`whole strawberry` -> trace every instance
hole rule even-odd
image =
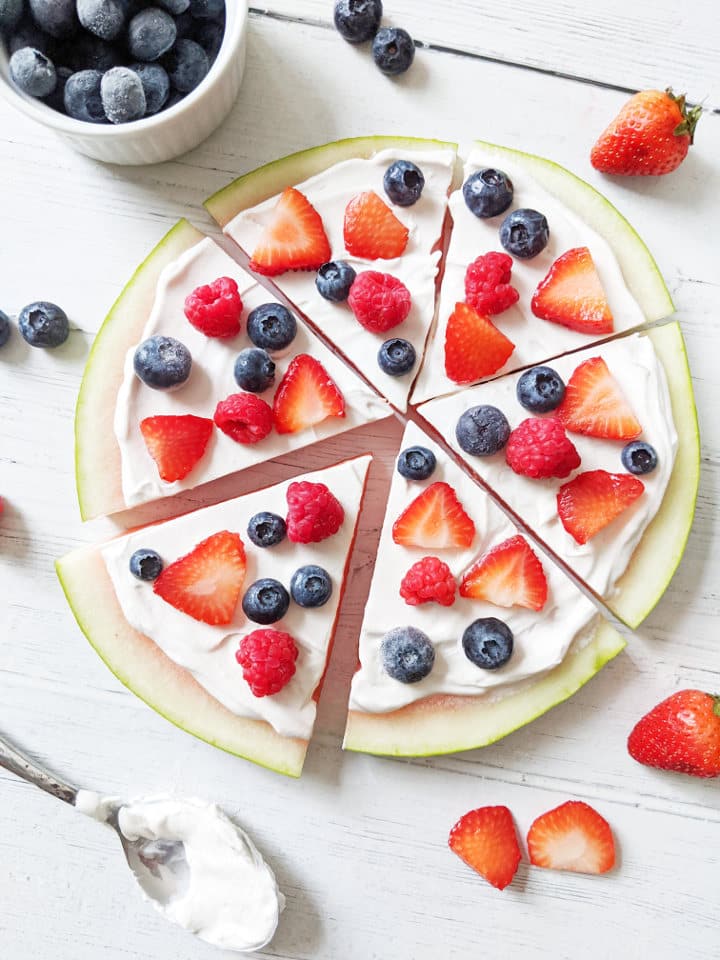
[[[643,764],[661,769],[676,771],[699,777],[710,778],[720,775],[720,697],[690,689],[677,692],[656,706],[637,723],[628,739],[628,751],[635,760]]]
[[[591,152],[591,163],[594,168],[604,173],[620,175],[663,175],[671,172],[679,166],[687,155],[702,110],[700,105],[687,109],[684,94],[676,97],[669,88],[665,91],[653,90],[639,92],[630,99],[596,142]]]

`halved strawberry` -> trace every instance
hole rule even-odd
[[[153,591],[172,606],[196,620],[212,625],[229,624],[232,620],[246,573],[246,560],[243,542],[238,534],[222,531],[211,536],[199,544],[189,553],[168,566],[154,582]]]
[[[590,251],[586,246],[568,250],[554,262],[545,278],[539,285],[531,301],[532,312],[538,317],[583,333],[598,335],[613,333],[614,320]]]
[[[371,190],[358,195],[349,202],[346,208],[344,222],[344,240],[347,251],[354,256],[369,260],[382,259],[393,259],[402,255],[407,247],[409,231],[376,193]]]
[[[445,368],[447,376],[456,383],[471,383],[496,372],[506,363],[514,349],[514,344],[494,325],[490,319],[477,313],[472,307],[465,303],[457,303],[454,311],[448,320],[445,343]]]
[[[180,480],[187,476],[204,454],[213,430],[213,423],[211,419],[190,415],[160,415],[146,418],[140,424],[140,429],[150,455],[156,462],[161,479],[168,482]]]
[[[527,838],[528,850],[531,863],[542,868],[592,874],[602,874],[612,869],[615,863],[615,847],[611,828],[605,819],[589,805],[581,801],[569,801],[540,816],[531,825]]]
[[[287,187],[281,195],[273,211],[272,216],[257,244],[249,264],[251,269],[266,276],[275,276],[289,270],[304,270],[317,269],[331,258],[331,250],[321,217],[305,196],[295,188]]]
[[[511,812],[506,806],[487,806],[470,811],[460,818],[450,831],[449,846],[462,860],[500,891],[509,885],[515,875],[521,858],[521,852]]]
[[[460,586],[460,596],[484,600],[503,607],[519,606],[538,611],[544,607],[548,593],[547,581],[540,561],[523,536],[516,535],[493,547],[465,573]]]
[[[466,549],[471,545],[475,535],[475,525],[463,508],[453,488],[445,482],[435,482],[425,489],[403,512],[394,524],[392,534],[394,542],[400,545],[432,550],[450,548]]]
[[[584,544],[609,524],[632,504],[644,491],[644,484],[638,478],[625,474],[612,474],[602,469],[581,473],[560,487],[557,497],[558,514],[564,528],[579,544]]]
[[[316,425],[331,417],[345,417],[345,405],[343,395],[320,362],[310,355],[298,354],[291,362],[276,391],[273,407],[273,418],[277,432],[281,434],[295,433]]]
[[[554,415],[558,416],[567,430],[595,437],[630,441],[642,433],[642,427],[633,412],[618,383],[602,357],[593,357],[583,362],[577,367],[568,381],[564,398]]]

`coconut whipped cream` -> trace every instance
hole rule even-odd
[[[152,640],[173,661],[190,672],[200,685],[234,714],[268,722],[280,735],[308,740],[317,714],[313,696],[324,673],[329,644],[333,633],[347,563],[371,457],[366,455],[301,477],[301,481],[324,482],[344,507],[345,520],[337,533],[319,543],[296,544],[286,540],[271,549],[256,548],[246,535],[249,518],[262,510],[287,515],[286,491],[289,481],[163,522],[110,541],[101,552],[123,614],[132,627]],[[302,565],[317,564],[326,569],[332,578],[333,590],[329,601],[320,608],[303,608],[292,602],[286,616],[273,627],[291,634],[299,649],[295,676],[278,694],[259,698],[253,696],[234,657],[242,638],[259,626],[246,618],[239,602],[232,623],[215,626],[199,622],[171,606],[153,592],[152,585],[138,580],[129,573],[129,560],[134,551],[144,546],[156,550],[167,564],[188,553],[199,543],[222,529],[239,533],[246,547],[247,567],[244,589],[262,576],[277,579],[288,588],[293,574]]]
[[[405,322],[386,334],[376,334],[366,330],[357,322],[347,304],[333,304],[323,299],[316,290],[314,272],[289,272],[273,279],[293,303],[316,324],[399,410],[406,410],[409,391],[423,355],[427,335],[434,317],[437,273],[440,257],[439,246],[456,159],[455,151],[447,148],[419,150],[393,148],[380,151],[369,159],[352,159],[344,161],[297,185],[321,216],[334,258],[346,260],[358,271],[373,270],[391,274],[402,281],[411,293],[412,308]],[[394,214],[410,231],[407,249],[398,259],[369,261],[350,256],[345,249],[343,231],[345,207],[353,197],[363,191],[374,191],[391,206]],[[383,187],[383,176],[389,166],[398,159],[408,160],[419,166],[425,176],[425,188],[416,204],[404,208],[390,204]],[[225,233],[251,255],[278,201],[276,196],[238,214],[225,228]],[[399,336],[413,343],[418,360],[414,371],[403,377],[391,377],[378,367],[377,355],[382,342],[390,336]]]
[[[275,933],[285,902],[272,871],[247,834],[226,816],[218,806],[201,800],[161,796],[139,799],[123,805],[117,798],[106,798],[89,791],[79,791],[75,805],[82,812],[104,823],[118,810],[118,829],[128,841],[144,840],[178,845],[178,858],[184,858],[184,863],[171,863],[152,874],[141,867],[136,876],[143,891],[156,909],[168,919],[213,945],[237,952],[252,952],[267,945]]]
[[[369,389],[298,320],[297,335],[285,356],[275,357],[277,386],[294,356],[307,352],[318,358],[343,394],[346,406],[345,418],[331,417],[316,426],[292,435],[273,432],[258,444],[242,445],[215,429],[204,456],[186,478],[169,484],[161,480],[138,427],[146,416],[192,414],[212,419],[217,403],[239,390],[234,377],[234,361],[240,350],[252,345],[246,333],[244,321],[250,311],[262,303],[273,302],[273,297],[209,238],[205,238],[164,269],[158,281],[154,304],[141,339],[158,334],[172,336],[182,341],[194,357],[191,377],[181,389],[170,392],[150,389],[135,376],[133,368],[134,347],[126,357],[123,382],[118,394],[114,426],[121,454],[123,494],[128,507],[179,492],[326,438],[389,415],[389,407]],[[206,337],[186,320],[183,307],[186,296],[195,288],[225,275],[236,280],[244,306],[242,330],[238,336],[229,340]],[[262,397],[272,405],[273,390],[268,390]]]
[[[514,183],[514,201],[508,211],[494,218],[484,219],[475,217],[466,206],[461,189],[452,194],[449,203],[453,226],[439,301],[436,327],[428,344],[425,361],[412,396],[413,403],[418,403],[462,389],[445,374],[445,342],[447,322],[457,303],[465,300],[465,275],[468,265],[479,256],[491,251],[503,251],[499,238],[499,229],[503,219],[512,209],[533,208],[546,215],[550,230],[550,242],[538,256],[527,260],[514,260],[511,283],[521,295],[517,304],[492,320],[516,347],[505,365],[491,376],[496,376],[580,347],[595,338],[534,316],[530,307],[533,294],[555,260],[570,248],[587,245],[591,253],[613,314],[615,331],[629,330],[643,323],[645,319],[640,307],[629,291],[614,253],[607,241],[558,199],[547,191],[518,163],[504,156],[500,165]],[[464,180],[479,169],[498,166],[497,158],[476,147],[470,153],[464,171]]]

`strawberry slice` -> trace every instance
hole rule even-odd
[[[568,382],[563,400],[555,412],[568,431],[600,438],[632,440],[642,432],[642,427],[634,414],[617,381],[611,373],[602,357],[594,357],[583,362],[576,368]]]
[[[277,432],[281,434],[295,433],[317,425],[331,417],[345,417],[345,405],[343,395],[320,362],[310,355],[298,354],[291,362],[276,391],[273,407],[273,418]]]
[[[514,349],[514,344],[494,325],[490,319],[477,313],[472,307],[464,303],[457,303],[454,311],[448,320],[445,343],[445,368],[447,376],[456,383],[471,383],[496,372],[506,363]]]
[[[229,624],[233,618],[246,572],[246,560],[243,542],[238,534],[222,531],[211,536],[202,542],[189,553],[165,568],[153,585],[154,592],[173,607],[196,620],[212,625]]]
[[[249,264],[251,269],[266,276],[275,276],[289,270],[308,270],[317,269],[331,258],[331,250],[321,217],[305,196],[295,188],[287,187],[281,195],[273,211],[271,218],[257,244]]]
[[[578,474],[575,478],[561,486],[557,495],[557,510],[563,526],[579,544],[584,544],[626,510],[644,491],[644,484],[638,478],[625,474],[613,474],[603,470],[595,470]]]
[[[496,888],[501,890],[509,885],[516,873],[521,857],[521,852],[511,812],[506,806],[487,806],[470,811],[460,818],[450,831],[449,846],[463,861]]]
[[[432,550],[451,548],[467,549],[471,545],[475,535],[475,525],[463,508],[453,488],[445,482],[435,482],[425,489],[403,512],[394,524],[392,534],[394,542],[400,545]]]
[[[615,847],[611,828],[605,819],[589,805],[581,801],[569,801],[539,816],[531,825],[527,838],[528,850],[531,863],[542,868],[592,874],[602,874],[612,869],[615,863]]]
[[[547,581],[540,561],[523,536],[516,535],[495,546],[483,556],[465,573],[460,586],[460,596],[484,600],[503,607],[519,606],[538,611],[544,607],[548,593]]]
[[[344,240],[347,251],[354,256],[369,260],[397,258],[405,252],[410,232],[375,192],[370,191],[359,194],[350,201],[346,208],[344,222]]]
[[[204,454],[213,430],[213,420],[192,415],[159,415],[146,418],[140,423],[140,429],[150,455],[156,462],[161,479],[168,482],[180,480],[188,475]]]
[[[531,301],[532,312],[538,317],[567,327],[579,332],[596,335],[612,333],[614,328],[614,320],[590,251],[586,246],[568,250],[554,262],[545,278],[539,285]]]

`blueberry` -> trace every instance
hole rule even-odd
[[[250,539],[257,547],[266,548],[274,546],[282,542],[285,538],[287,533],[285,520],[278,515],[270,512],[260,512],[250,519],[247,530]]]
[[[190,6],[190,0],[157,0],[158,5],[163,8],[169,13],[174,16],[178,16],[189,10]]]
[[[262,625],[267,625],[277,622],[287,613],[290,601],[289,594],[283,585],[276,580],[269,578],[264,578],[253,583],[245,593],[242,603],[242,608],[246,616],[251,620]]]
[[[425,186],[425,179],[421,170],[413,163],[402,159],[393,163],[386,171],[384,177],[384,189],[392,203],[403,207],[414,205],[419,199]]]
[[[421,481],[428,479],[433,473],[437,464],[436,458],[432,451],[419,445],[407,448],[400,453],[397,463],[397,469],[400,474],[407,479]]]
[[[352,284],[356,277],[356,272],[352,266],[344,260],[326,262],[319,268],[316,278],[316,287],[321,296],[328,301],[339,303],[347,300]]]
[[[502,245],[509,253],[518,258],[525,259],[537,256],[546,246],[549,240],[550,233],[547,221],[544,215],[532,209],[523,208],[513,211],[505,217],[500,228],[500,240]]]
[[[266,303],[257,307],[250,312],[247,321],[247,332],[250,339],[255,345],[268,351],[276,352],[284,350],[291,344],[297,334],[297,323],[292,314],[282,305],[278,303]]]
[[[163,61],[173,86],[179,92],[188,93],[195,89],[202,81],[208,73],[210,64],[205,50],[195,41],[187,39],[179,39]]]
[[[11,324],[7,315],[0,309],[0,348],[2,348],[9,340],[11,333]]]
[[[435,659],[435,650],[429,638],[420,630],[410,626],[394,628],[386,634],[382,641],[380,651],[383,667],[389,676],[402,683],[416,683],[428,676],[433,667]]]
[[[30,16],[23,18],[15,30],[11,34],[8,46],[8,52],[9,56],[25,47],[34,48],[47,55],[51,53],[52,38],[48,37],[35,23]]]
[[[471,662],[480,668],[492,670],[503,666],[511,658],[513,651],[513,634],[509,627],[502,621],[494,617],[476,619],[463,633],[462,644],[464,653]]]
[[[64,100],[64,92],[67,81],[72,74],[70,68],[63,66],[56,67],[57,82],[54,90],[48,97],[44,98],[44,102],[53,109],[62,113],[65,113]]]
[[[23,307],[18,318],[18,323],[21,334],[28,344],[34,347],[49,348],[56,348],[65,342],[69,335],[69,325],[66,313],[58,306],[50,302],[35,302]]]
[[[156,335],[141,343],[137,348],[134,355],[134,370],[139,379],[148,386],[154,389],[169,390],[180,386],[185,383],[190,375],[192,364],[192,357],[187,347],[176,339],[165,336]]]
[[[375,36],[372,47],[373,58],[376,64],[383,73],[390,76],[395,76],[406,72],[412,64],[415,54],[414,41],[406,31],[400,28],[386,27],[379,30]]]
[[[456,439],[462,450],[475,456],[489,456],[495,454],[505,446],[510,434],[510,426],[502,411],[492,405],[480,405],[471,408],[464,412],[459,419],[456,426]]]
[[[23,0],[0,0],[0,32],[6,36],[12,32],[19,22],[21,18],[23,10]]]
[[[211,21],[205,20],[199,22],[193,33],[192,37],[205,51],[211,64],[214,62],[221,48],[225,32],[225,25],[224,20],[220,21]]]
[[[158,553],[150,549],[141,548],[134,552],[131,557],[129,563],[129,567],[131,574],[141,581],[153,581],[158,578],[163,569],[163,562]]]
[[[513,200],[513,184],[509,177],[502,171],[492,168],[484,168],[472,174],[465,182],[463,186],[463,195],[467,208],[478,218],[488,218],[496,216],[508,209]]]
[[[128,49],[133,58],[144,61],[154,61],[158,59],[170,50],[176,40],[177,33],[175,23],[171,16],[166,12],[156,7],[150,7],[139,12],[131,20],[128,27],[127,36]]]
[[[73,73],[88,70],[98,70],[104,72],[121,63],[120,51],[105,41],[91,34],[83,34],[68,41],[58,44],[55,54],[55,62],[69,68]]]
[[[39,28],[52,37],[60,39],[71,36],[76,32],[78,25],[75,0],[29,0],[29,4],[33,18]]]
[[[130,65],[130,69],[134,71],[140,79],[145,95],[147,116],[154,115],[164,106],[168,99],[170,90],[170,81],[167,73],[161,65],[156,63],[145,63],[137,62]]]
[[[383,11],[382,0],[336,0],[334,8],[334,23],[337,30],[345,40],[351,43],[360,43],[372,39],[378,30]]]
[[[643,475],[651,472],[656,468],[658,461],[657,453],[654,447],[648,443],[643,441],[634,441],[627,444],[623,449],[621,455],[622,464],[631,474],[638,475]]]
[[[118,37],[125,25],[125,12],[123,6],[116,0],[77,0],[77,11],[80,22],[86,30],[104,40],[111,41]]]
[[[378,353],[378,363],[382,371],[391,376],[402,376],[412,370],[416,361],[416,353],[412,344],[408,341],[401,338],[391,338],[382,344]]]
[[[193,17],[197,19],[218,20],[224,16],[225,12],[225,0],[190,0],[190,12]]]
[[[327,571],[318,565],[307,565],[298,569],[293,575],[290,586],[291,597],[297,605],[306,608],[314,608],[322,606],[329,600],[332,593],[332,581]]]
[[[26,47],[20,49],[12,55],[9,66],[11,78],[17,87],[25,93],[34,97],[45,97],[50,95],[56,87],[57,79],[55,67],[51,60],[37,49]]]
[[[96,123],[106,123],[107,119],[103,108],[101,94],[101,85],[103,74],[98,70],[82,70],[70,76],[66,83],[64,93],[64,104],[67,114],[75,119]]]
[[[115,124],[125,123],[141,119],[146,113],[146,101],[144,89],[140,76],[127,67],[115,67],[103,75],[101,86],[101,95],[103,108],[108,119]]]
[[[189,9],[184,13],[174,16],[177,34],[177,38],[193,38],[199,24],[203,22],[193,19]]]
[[[234,372],[235,380],[241,389],[251,393],[261,393],[268,389],[275,381],[275,364],[269,355],[264,349],[254,347],[244,349],[238,356],[235,363]]]
[[[565,384],[557,372],[549,366],[538,366],[526,371],[519,379],[516,388],[517,399],[524,408],[535,413],[545,413],[557,408],[564,398],[565,392]]]

